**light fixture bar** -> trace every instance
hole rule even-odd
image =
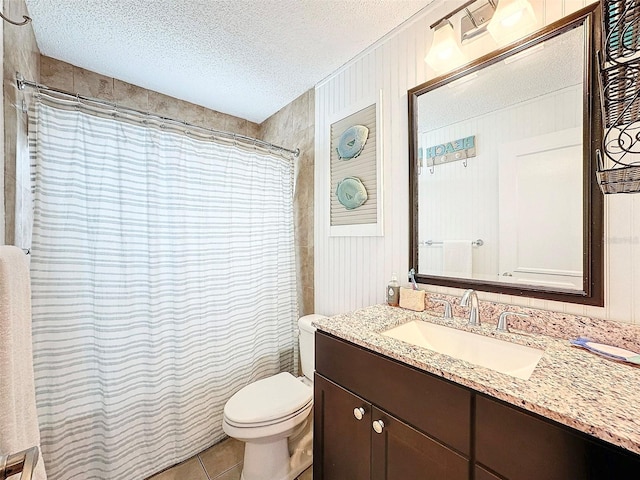
[[[457,13],[468,7],[477,1],[478,0],[469,0],[445,16],[441,18],[430,26],[430,29],[433,29],[444,20],[447,20],[453,16]]]
[[[461,19],[460,23],[461,37],[461,42],[463,45],[473,40],[487,32],[487,26],[494,14],[496,9],[496,0],[486,0],[473,10],[465,8],[465,14]]]

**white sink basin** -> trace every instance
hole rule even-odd
[[[526,380],[530,377],[543,354],[542,350],[460,330],[422,321],[412,321],[381,333],[383,335],[459,359],[509,375]]]

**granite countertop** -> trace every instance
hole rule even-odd
[[[543,335],[517,331],[511,333],[495,332],[495,325],[467,326],[465,320],[457,318],[447,320],[430,312],[415,312],[385,305],[374,305],[350,313],[314,320],[318,329],[376,352],[533,412],[639,454],[640,450],[640,368],[610,360],[570,345],[568,341]],[[383,331],[415,319],[453,327],[521,344],[544,349],[544,354],[528,380],[523,380],[381,335]]]

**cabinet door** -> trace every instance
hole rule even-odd
[[[359,397],[328,380],[316,373],[314,383],[314,465],[313,470],[314,480],[370,480],[371,436],[371,405]],[[361,409],[354,414],[354,409]]]
[[[500,478],[494,475],[481,467],[477,466],[475,468],[475,480],[501,480]]]
[[[640,471],[640,456],[570,430],[546,420],[480,395],[476,396],[476,461],[509,480],[606,480],[630,478],[637,478]]]
[[[469,463],[467,459],[428,436],[418,431],[387,413],[373,406],[371,428],[372,440],[372,453],[371,480],[467,480],[469,476]]]

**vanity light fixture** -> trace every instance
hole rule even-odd
[[[464,45],[487,33],[487,26],[494,14],[498,0],[488,0],[474,3],[479,3],[479,6],[472,4],[463,8],[465,15],[462,16],[460,21],[461,39],[461,44]]]
[[[536,24],[536,18],[532,7],[528,0],[499,0],[493,17],[489,23],[487,29],[496,42],[500,45],[504,45],[525,35],[531,31]]]
[[[495,10],[497,0],[469,0],[430,26],[434,32],[433,41],[425,60],[436,72],[443,73],[463,64],[468,60],[460,48],[460,44],[465,44],[486,33],[488,24]],[[463,11],[464,15],[460,19],[460,42],[450,19],[455,15]]]
[[[460,49],[457,42],[452,24],[445,18],[432,27],[434,31],[433,41],[428,53],[425,58],[425,62],[431,66],[437,73],[443,73],[452,69],[464,63],[467,59]]]

